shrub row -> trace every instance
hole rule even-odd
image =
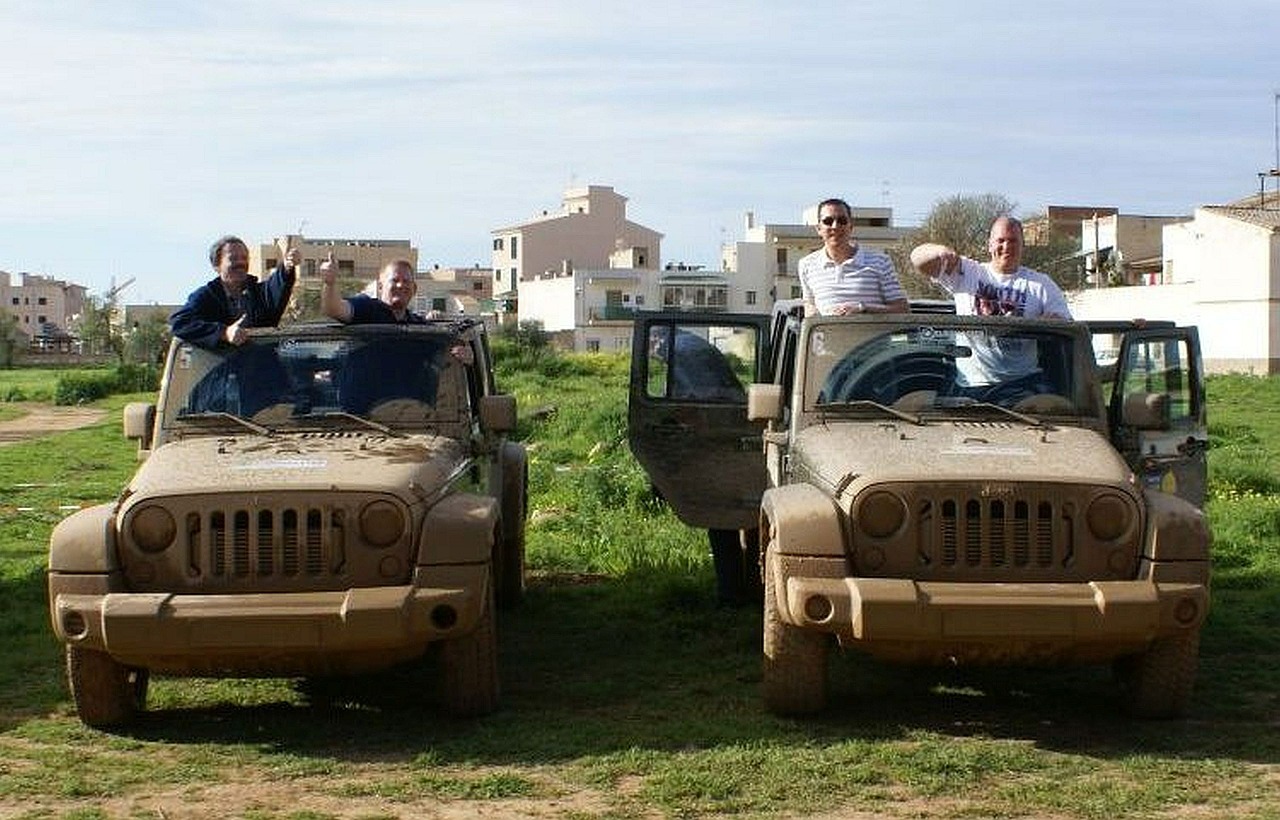
[[[71,372],[58,378],[53,401],[58,405],[72,405],[84,403],[121,393],[154,392],[159,388],[160,370],[156,365],[124,364],[108,370]]]

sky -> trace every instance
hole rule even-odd
[[[1027,216],[1051,205],[1111,205],[1128,214],[1176,215],[1257,193],[1260,172],[1277,166],[1277,95],[1280,91],[1280,40],[1275,0],[1046,0],[1017,4],[984,0],[850,0],[834,3],[751,0],[465,0],[228,0],[6,0],[0,9],[0,271],[33,273],[85,285],[94,296],[133,277],[119,297],[126,303],[176,303],[213,275],[206,252],[214,237],[233,232],[253,243],[296,231],[314,237],[409,239],[419,248],[419,265],[490,266],[491,231],[559,208],[566,188],[606,184],[628,198],[628,218],[664,234],[661,261],[718,266],[720,245],[742,238],[746,211],[759,222],[796,223],[807,206],[840,195],[857,206],[892,207],[896,225],[918,225],[937,202],[958,194],[1000,193]]]

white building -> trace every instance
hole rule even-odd
[[[801,289],[798,274],[798,261],[823,245],[816,231],[818,207],[815,203],[802,213],[802,224],[757,224],[753,212],[746,212],[743,238],[721,248],[721,270],[728,276],[728,310],[732,312],[770,313],[775,300],[801,298]],[[892,208],[852,207],[853,235],[856,241],[870,248],[886,250],[907,234],[908,230],[892,225]]]
[[[1135,287],[1088,288],[1068,295],[1075,317],[1083,319],[1147,318],[1176,320],[1179,324],[1198,325],[1206,371],[1280,374],[1280,198],[1264,197],[1225,206],[1207,206],[1196,209],[1192,219],[1162,226],[1162,269],[1156,283]]]

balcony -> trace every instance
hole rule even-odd
[[[587,318],[589,323],[608,322],[629,322],[634,320],[636,310],[632,307],[627,307],[619,305],[605,305],[601,306],[588,306],[587,311]]]

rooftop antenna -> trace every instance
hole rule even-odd
[[[1275,163],[1270,172],[1275,180],[1277,198],[1280,199],[1280,91],[1273,91],[1274,122],[1275,144]]]

